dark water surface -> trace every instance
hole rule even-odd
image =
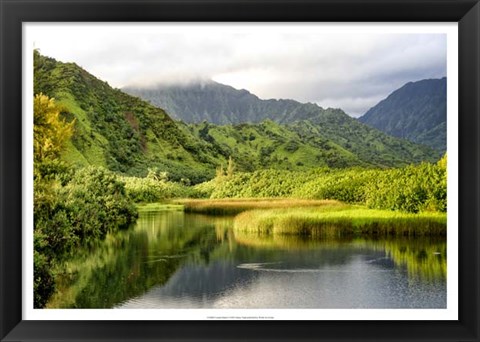
[[[75,259],[65,263],[65,271],[58,279],[57,292],[49,303],[48,307],[77,308],[446,308],[446,240],[428,239],[388,239],[315,240],[293,236],[272,236],[268,237],[232,231],[232,218],[185,214],[181,211],[142,212],[135,228],[115,235],[110,235],[104,242],[89,250],[80,250]]]

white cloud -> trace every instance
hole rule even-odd
[[[72,24],[45,24],[32,24],[28,29],[34,38],[35,46],[44,54],[65,62],[74,62],[114,87],[122,87],[128,85],[150,85],[158,83],[186,82],[193,79],[210,79],[248,90],[262,98],[291,98],[304,102],[316,102],[325,107],[329,106],[342,108],[352,115],[358,116],[404,83],[421,79],[442,77],[446,75],[446,35],[437,33],[416,33],[411,30],[387,30],[377,27],[363,28],[334,25],[308,24]]]

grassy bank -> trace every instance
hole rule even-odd
[[[339,205],[335,207],[326,206],[315,208],[293,208],[262,210],[252,210],[244,212],[236,216],[234,222],[234,231],[256,232],[260,234],[294,234],[318,237],[332,237],[366,235],[389,236],[446,236],[446,213],[421,213],[415,214],[381,210],[374,210],[356,206]]]
[[[324,208],[321,210],[337,210],[346,207],[346,205],[340,202],[332,200],[315,200],[293,199],[274,199],[265,198],[261,199],[213,199],[203,200],[197,199],[179,200],[175,202],[184,205],[185,212],[219,215],[231,215],[238,214],[245,211],[259,209],[281,209],[298,208],[303,207]]]

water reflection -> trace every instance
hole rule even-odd
[[[418,239],[373,240],[369,239],[318,240],[294,236],[267,236],[232,232],[232,218],[187,214],[177,211],[152,212],[142,212],[135,229],[108,236],[105,241],[92,248],[79,251],[76,258],[65,263],[62,274],[58,278],[57,292],[49,303],[48,307],[77,308],[204,308],[353,308],[446,307],[446,244],[444,240]]]

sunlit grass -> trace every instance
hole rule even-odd
[[[446,213],[432,213],[428,212],[415,214],[381,210],[374,210],[361,207],[344,205],[333,210],[329,208],[292,208],[264,210],[253,210],[244,212],[236,216],[234,222],[234,230],[239,231],[249,231],[264,234],[296,234],[310,236],[327,237],[350,236],[348,235],[413,236],[446,235]]]
[[[174,210],[183,210],[184,206],[179,204],[159,203],[147,203],[143,204],[137,204],[137,207],[138,211],[155,211]]]
[[[234,215],[248,210],[257,209],[286,209],[302,207],[309,207],[322,208],[322,210],[337,210],[348,206],[338,201],[328,200],[316,200],[294,199],[264,199],[219,199],[197,200],[180,200],[176,202],[185,206],[185,212],[191,212],[218,215]]]

